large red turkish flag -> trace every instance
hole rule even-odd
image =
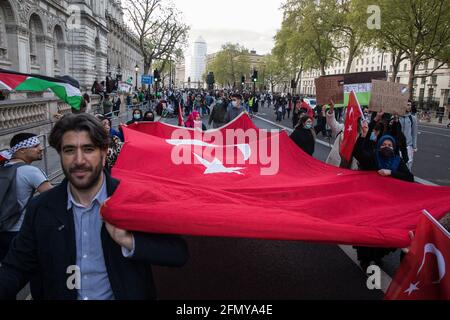
[[[422,186],[380,176],[375,172],[358,172],[330,166],[307,155],[283,132],[268,133],[264,130],[258,130],[248,116],[243,114],[226,127],[206,132],[166,125],[162,123],[142,123],[123,128],[126,141],[113,172],[113,176],[121,181],[118,189],[101,210],[105,219],[114,225],[126,230],[168,234],[313,241],[331,243],[386,247],[405,247],[409,245],[408,231],[415,230],[422,209],[428,209],[439,219],[450,209],[450,188]],[[247,133],[246,139],[233,138],[233,134]],[[231,138],[221,139],[229,134]]]
[[[419,223],[410,251],[402,263],[386,294],[385,299],[390,300],[450,300],[450,235],[432,216],[425,212]]]
[[[351,161],[354,148],[356,142],[358,137],[358,123],[363,115],[362,111],[355,93],[352,90],[349,97],[349,101],[346,113],[345,127],[343,139],[340,152],[342,158],[349,162]]]

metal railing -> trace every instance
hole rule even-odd
[[[59,156],[57,155],[56,150],[51,148],[48,142],[48,136],[50,132],[46,134],[42,134],[37,136],[40,140],[43,147],[43,157],[41,161],[38,161],[34,164],[42,170],[43,170],[50,182],[51,181],[55,181],[63,175],[63,171],[60,166]],[[125,123],[131,120],[132,114],[132,109],[139,108],[145,112],[153,109],[150,103],[142,103],[135,106],[134,105],[128,106],[125,112],[119,113],[113,111],[105,115],[110,118],[114,127],[118,127],[120,124]],[[96,109],[91,111],[91,113],[95,114],[101,110]],[[2,149],[1,151],[5,151],[9,149]],[[52,123],[53,128],[54,123]],[[98,113],[103,114],[99,112]]]

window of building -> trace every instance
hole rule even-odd
[[[5,16],[3,10],[4,9],[0,7],[0,59],[7,59],[7,51],[8,45],[7,40],[6,25],[6,21]]]
[[[399,83],[400,83],[401,79],[400,77],[397,77],[396,82]]]
[[[433,75],[435,76],[432,76],[432,84],[437,84],[437,75]]]
[[[371,67],[371,71],[374,71],[374,67]]]
[[[404,72],[408,71],[407,70],[407,64],[404,64]]]

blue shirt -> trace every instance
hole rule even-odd
[[[71,192],[69,184],[67,189],[68,195],[68,199],[67,210],[72,209],[75,225],[76,249],[76,261],[81,273],[81,287],[78,291],[78,300],[114,300],[114,296],[109,279],[104,259],[101,237],[101,230],[103,226],[103,222],[100,213],[100,207],[108,199],[105,176],[102,186],[88,208],[76,202]],[[129,258],[134,254],[134,250],[131,252],[122,247],[122,252],[125,258]]]

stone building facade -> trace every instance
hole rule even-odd
[[[413,93],[414,99],[420,109],[429,109],[434,110],[450,103],[450,69],[448,65],[444,66],[435,71],[432,76],[419,78],[414,79]],[[387,52],[383,52],[374,48],[366,48],[362,54],[354,59],[350,71],[352,73],[375,71],[387,71],[389,79],[393,74],[393,67],[391,53]],[[302,78],[297,89],[297,93],[308,95],[315,95],[316,91],[314,79],[320,76],[320,70],[307,70],[302,74]],[[326,75],[341,74],[345,73],[346,63],[349,54],[344,50],[341,51],[342,60],[334,62],[325,69]],[[401,63],[399,71],[395,80],[399,83],[408,84],[411,67],[409,60],[406,60]],[[431,60],[420,65],[416,71],[416,76],[424,76],[430,74],[440,63],[435,60]]]
[[[136,38],[130,30],[125,27],[120,0],[0,0],[0,68],[27,73],[35,73],[50,76],[70,75],[80,82],[81,90],[89,92],[95,80],[104,81],[109,72],[114,79],[120,73],[125,81],[130,77],[135,78],[135,68],[137,64],[143,71],[143,59],[139,52]],[[18,132],[32,132],[44,136],[48,135],[54,121],[53,114],[70,112],[70,107],[53,95],[51,91],[36,93],[29,92],[11,93],[2,90],[0,98],[0,150],[7,148],[10,138]],[[94,110],[100,103],[100,97],[92,95],[91,106]]]
[[[137,40],[125,26],[120,1],[114,0],[0,0],[0,68],[9,69],[26,73],[38,73],[50,76],[69,75],[78,80],[83,90],[90,89],[95,80],[104,81],[108,72],[116,72],[119,65],[124,78],[134,76],[136,64],[142,68],[143,62],[137,44]]]
[[[144,69],[143,60],[139,47],[139,40],[124,23],[124,13],[120,4],[120,1],[108,1],[106,9],[106,16],[107,28],[109,31],[107,36],[108,50],[108,55],[106,70],[108,75],[115,79],[120,75],[124,81],[132,77],[134,85],[136,82],[136,65],[139,69],[137,79],[139,88],[141,85],[141,75]]]

